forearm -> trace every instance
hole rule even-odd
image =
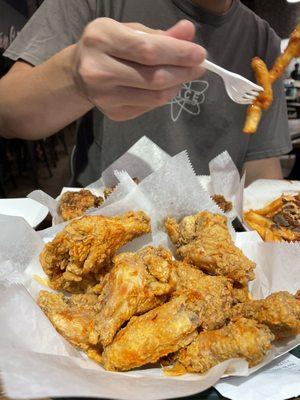
[[[72,66],[74,46],[70,46],[60,52],[44,63],[36,67],[17,63],[7,75],[0,80],[0,135],[9,138],[16,137],[34,140],[51,135],[70,123],[83,115],[93,107],[86,97],[77,89],[72,76]]]
[[[274,157],[272,158],[263,159],[259,160],[249,161],[244,164],[244,169],[246,173],[246,187],[254,181],[260,179],[283,179],[282,171],[279,158]]]

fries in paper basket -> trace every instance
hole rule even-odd
[[[283,195],[263,208],[255,211],[251,210],[245,213],[244,218],[248,225],[259,233],[263,240],[270,242],[273,241],[285,241],[292,242],[300,240],[300,193],[294,196],[290,195]]]

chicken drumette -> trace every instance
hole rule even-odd
[[[226,360],[233,358],[245,358],[251,367],[261,362],[263,358],[271,347],[271,343],[275,338],[267,326],[260,324],[253,320],[241,318],[234,322],[231,322],[226,326],[218,330],[201,332],[188,347],[179,351],[177,358],[177,362],[174,367],[174,373],[178,374],[182,374],[186,372],[193,372],[204,373],[214,366]]]
[[[122,253],[114,257],[112,270],[107,274],[101,288],[101,292],[97,306],[97,314],[95,322],[95,336],[100,343],[104,346],[110,345],[118,329],[133,316],[142,314],[162,304],[167,300],[166,295],[170,294],[174,289],[174,282],[172,282],[172,273],[174,263],[170,251],[161,247],[156,248],[148,246],[135,253]]]
[[[67,298],[62,294],[57,294],[44,291],[40,291],[37,302],[58,332],[73,345],[83,350],[87,351],[92,347],[90,344],[90,337],[92,334],[96,312],[95,307],[94,307],[98,300],[97,295],[87,294],[77,294]]]
[[[151,232],[150,221],[145,212],[127,212],[126,214],[110,218],[102,216],[86,216],[72,221],[50,242],[46,244],[40,256],[40,261],[43,268],[48,277],[51,288],[58,290],[64,290],[75,293],[83,292],[88,288],[100,281],[116,250],[128,242],[139,236]]]
[[[173,298],[168,302],[152,310],[141,316],[136,317],[132,317],[126,327],[119,331],[111,345],[105,348],[103,355],[103,365],[107,370],[118,371],[126,371],[147,364],[156,362],[161,358],[186,346],[194,339],[197,334],[196,330],[201,323],[203,314],[205,307],[205,302],[199,293],[189,292]]]
[[[176,267],[173,273],[176,284],[176,290],[180,292],[186,290],[193,290],[199,292],[206,302],[206,308],[202,317],[201,328],[210,330],[222,327],[230,316],[232,304],[234,303],[232,284],[226,277],[220,276],[211,276],[207,275],[198,269],[184,262],[175,262]]]
[[[102,197],[98,197],[92,194],[90,190],[83,189],[77,192],[69,191],[64,193],[61,198],[59,202],[58,213],[62,218],[65,221],[82,216],[87,210],[94,207],[98,207],[102,204],[104,200]]]
[[[253,300],[236,305],[233,310],[233,316],[240,317],[240,316],[257,320],[260,323],[267,325],[276,337],[278,339],[300,333],[300,299],[287,292],[281,291],[282,292],[277,292],[270,295],[265,299],[259,300]]]
[[[203,211],[195,215],[186,217],[179,223],[173,218],[167,218],[165,223],[166,229],[172,241],[176,247],[178,257],[187,261],[211,275],[223,275],[240,284],[245,285],[250,281],[254,279],[254,273],[255,263],[249,260],[234,244],[231,238],[227,225],[227,218],[221,215]]]

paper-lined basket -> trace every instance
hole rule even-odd
[[[93,397],[115,399],[136,399],[155,400],[186,396],[203,391],[215,384],[224,375],[246,376],[298,345],[300,341],[300,335],[275,344],[260,365],[249,370],[244,360],[229,360],[216,366],[203,375],[189,374],[179,377],[166,377],[160,368],[143,368],[125,373],[114,373],[106,371],[75,349],[60,336],[36,304],[35,300],[39,290],[44,289],[45,275],[40,265],[38,257],[44,242],[51,240],[56,233],[63,229],[65,224],[57,225],[40,233],[35,232],[22,219],[0,216],[0,224],[9,228],[0,232],[0,319],[1,323],[0,338],[0,364],[5,391],[8,396],[22,399],[48,397]],[[140,184],[136,185],[126,171],[116,173],[119,183],[109,201],[100,208],[91,213],[110,216],[133,210],[143,210],[148,213],[152,221],[152,235],[137,239],[120,251],[135,251],[147,244],[170,246],[167,236],[163,228],[163,221],[168,216],[179,218],[204,210],[221,213],[221,211],[211,199],[207,191],[203,189],[191,166],[186,151],[174,157],[169,157],[153,172],[145,176]],[[251,259],[257,263],[256,278],[251,285],[251,291],[254,298],[260,298],[279,290],[287,290],[294,294],[300,286],[299,266],[294,261],[300,257],[300,246],[296,244],[277,244],[263,243],[255,233],[245,233],[235,234],[229,222],[229,227],[236,244]]]

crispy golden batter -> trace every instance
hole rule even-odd
[[[62,218],[65,221],[73,219],[82,216],[89,208],[98,207],[102,204],[104,200],[102,197],[98,197],[93,195],[89,190],[83,189],[77,192],[68,191],[64,193],[61,197],[59,204],[58,213]]]
[[[195,215],[186,217],[179,223],[173,218],[167,218],[165,225],[171,240],[177,248],[177,255],[181,258],[212,275],[223,275],[245,286],[249,281],[254,279],[254,273],[255,263],[249,260],[233,243],[227,227],[227,219],[223,216],[204,211]]]
[[[232,290],[232,294],[234,301],[235,304],[239,303],[243,303],[248,301],[251,300],[251,295],[247,286],[244,286],[236,284],[233,288]]]
[[[255,321],[242,318],[218,330],[204,332],[200,333],[192,343],[186,348],[179,351],[178,358],[179,365],[183,366],[182,371],[204,373],[214,366],[226,360],[233,358],[245,358],[248,362],[250,367],[258,364],[263,358],[271,347],[271,343],[274,339],[274,335],[272,334],[267,326],[259,324]],[[174,371],[181,370],[176,365]]]
[[[46,244],[40,256],[40,261],[43,268],[49,279],[49,283],[52,288],[57,290],[61,289],[71,292],[81,292],[100,281],[102,275],[105,270],[116,250],[125,244],[137,237],[150,232],[151,228],[149,219],[143,211],[138,212],[129,212],[123,215],[110,218],[102,216],[85,216],[79,219],[74,220],[67,225],[62,232],[58,233],[52,241]]]
[[[231,202],[226,200],[224,196],[223,195],[219,195],[215,194],[217,195],[212,196],[212,198],[215,202],[220,208],[224,213],[230,212],[232,210],[233,206]]]
[[[72,344],[77,347],[86,351],[91,347],[89,340],[94,326],[94,322],[96,311],[94,307],[98,300],[96,295],[88,295],[86,294],[74,295],[69,298],[65,298],[62,294],[56,294],[44,291],[40,291],[37,302],[49,319],[59,333]]]
[[[257,320],[260,323],[267,325],[276,337],[278,339],[300,333],[300,300],[294,296],[287,292],[277,292],[272,294],[265,299],[261,300],[252,300],[248,302],[236,305],[233,310],[233,316],[240,316]]]
[[[116,250],[132,239],[150,231],[150,219],[142,212],[129,212],[123,215],[110,218],[102,216],[87,216],[74,220],[45,247],[39,258],[53,288],[79,293],[68,298],[62,295],[40,291],[38,303],[58,332],[76,347],[85,351],[90,358],[103,365],[105,369],[113,371],[125,371],[164,360],[172,368],[165,372],[174,375],[191,371],[203,373],[218,363],[231,358],[245,357],[251,367],[262,360],[274,339],[300,333],[300,290],[295,297],[286,292],[275,293],[264,300],[252,301],[246,283],[255,277],[253,271],[255,264],[248,260],[239,249],[234,246],[228,230],[226,217],[205,212],[184,218],[180,223],[170,217],[166,222],[166,228],[182,262],[174,260],[170,251],[162,247],[148,246],[134,253],[130,252],[115,255]]]
[[[104,367],[108,370],[117,371],[126,371],[147,364],[156,362],[162,357],[174,352],[188,345],[195,337],[196,333],[196,329],[201,323],[202,315],[205,307],[205,303],[201,298],[198,293],[187,293],[179,296],[139,317],[133,317],[127,325],[116,336],[112,344],[105,348],[103,355],[103,361]]]
[[[210,276],[184,262],[176,262],[176,269],[174,272],[174,279],[176,283],[176,288],[179,292],[186,290],[190,291],[193,290],[199,292],[203,297],[207,304],[203,315],[202,316],[202,322],[201,326],[203,329],[210,330],[216,329],[222,327],[230,317],[231,307],[233,303],[232,290],[232,284],[228,279],[222,276]]]
[[[135,253],[122,253],[114,257],[113,262],[114,266],[111,271],[106,275],[105,280],[97,307],[97,315],[95,325],[95,335],[103,346],[109,345],[112,341],[118,329],[133,316],[144,313],[162,304],[166,301],[166,295],[170,293],[174,289],[174,285],[171,280],[171,274],[173,267],[172,255],[170,251],[161,247],[156,248],[148,246]]]

